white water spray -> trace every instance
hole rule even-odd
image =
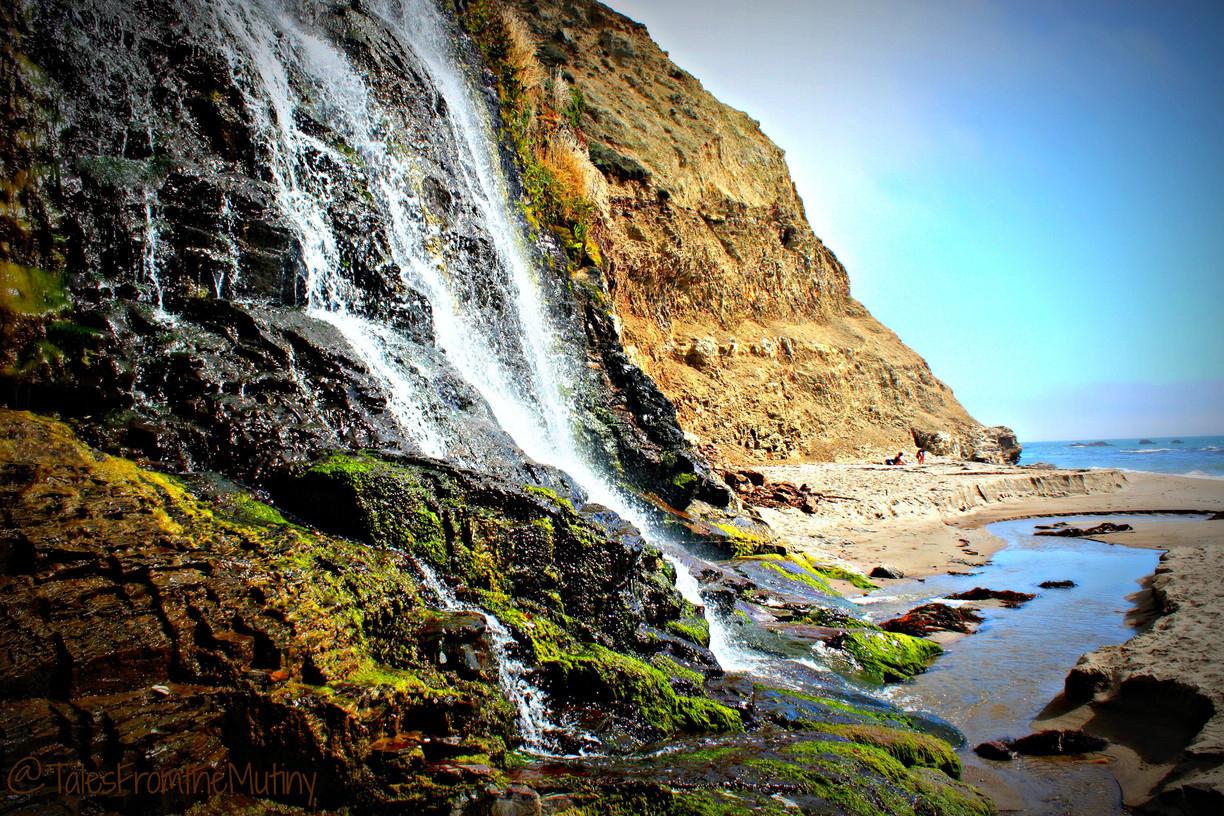
[[[494,615],[459,601],[451,590],[426,563],[413,559],[426,585],[445,610],[472,612],[483,616],[488,626],[499,676],[499,683],[518,713],[518,725],[526,746],[535,751],[546,751],[551,745],[550,733],[557,730],[557,726],[550,720],[546,694],[528,680],[528,667],[512,656],[510,650],[516,644],[508,630]]]
[[[526,412],[522,395],[505,392],[504,377],[472,378],[472,382],[488,400],[502,426],[530,457],[568,473],[585,490],[592,501],[606,506],[637,527],[649,540],[667,549],[666,538],[645,512],[634,506],[580,450],[569,422],[575,411],[566,394],[574,391],[574,372],[569,369],[570,357],[558,349],[534,271],[538,266],[531,258],[520,222],[513,214],[508,190],[500,171],[497,142],[488,115],[454,49],[455,33],[431,0],[381,0],[375,11],[425,63],[435,84],[445,98],[451,127],[467,160],[461,163],[469,194],[477,203],[508,275],[506,281],[516,303],[526,354],[535,386],[526,403],[535,406],[534,416]],[[725,671],[741,671],[756,664],[752,654],[735,646],[725,625],[712,610],[706,610],[712,651]],[[677,572],[677,588],[686,600],[705,610],[695,577],[682,560],[669,553],[665,556]],[[451,348],[448,332],[439,332],[439,340],[463,374],[475,370],[462,359],[467,345]]]
[[[656,544],[666,541],[648,517],[623,496],[580,449],[570,424],[575,412],[570,397],[577,380],[551,326],[532,258],[499,169],[497,143],[486,111],[454,53],[454,30],[428,0],[378,3],[378,12],[407,48],[419,57],[445,102],[445,115],[458,150],[459,198],[474,205],[497,258],[478,285],[495,289],[509,310],[482,310],[435,250],[441,238],[420,195],[425,173],[395,138],[395,126],[340,50],[310,30],[277,0],[221,0],[210,6],[218,19],[223,49],[267,150],[276,199],[300,242],[308,313],[336,327],[387,393],[389,410],[408,439],[427,455],[447,458],[451,444],[445,424],[432,421],[418,396],[428,385],[428,373],[414,363],[407,343],[392,326],[367,317],[359,289],[349,280],[334,222],[337,188],[361,179],[385,229],[392,261],[405,287],[426,295],[432,310],[435,342],[455,370],[485,398],[500,426],[529,457],[567,472],[595,501],[617,512]],[[529,747],[545,748],[548,727],[543,694],[529,684],[524,667],[510,656],[511,635],[495,617],[487,614],[503,687],[517,707],[520,728]],[[745,663],[717,615],[709,614],[712,650],[724,668],[737,669]],[[670,555],[684,598],[703,606],[696,580],[681,560]],[[322,121],[344,141],[341,148],[299,128],[300,112]]]
[[[153,287],[156,311],[160,313],[164,311],[163,302],[163,292],[158,273],[158,259],[159,237],[156,216],[156,196],[154,192],[146,189],[144,203],[144,215],[145,227],[144,244],[141,259],[141,273],[142,279]]]

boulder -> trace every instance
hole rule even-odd
[[[959,600],[1000,600],[1005,607],[1016,608],[1036,597],[1036,594],[1007,590],[997,590],[979,587],[973,589],[948,595],[948,599]]]
[[[985,759],[1000,761],[1010,761],[1013,757],[1013,753],[1006,743],[1001,741],[990,741],[978,745],[974,748],[974,752],[979,756]]]
[[[871,570],[869,577],[874,578],[897,579],[901,579],[905,577],[903,572],[893,567],[885,565],[879,565]]]
[[[1061,588],[1073,588],[1077,586],[1076,582],[1072,580],[1048,580],[1039,584],[1039,587],[1044,589]]]
[[[970,633],[983,619],[976,609],[969,607],[955,607],[938,603],[928,603],[914,609],[902,616],[882,623],[881,628],[887,631],[898,632],[919,637],[925,636],[934,631],[951,631]]]
[[[1108,744],[1107,740],[1086,733],[1080,730],[1044,730],[1006,743],[1014,753],[1035,756],[1056,756],[1082,754],[1103,750]]]
[[[693,338],[685,353],[684,361],[695,368],[704,369],[713,366],[719,359],[719,348],[717,342],[711,337]]]

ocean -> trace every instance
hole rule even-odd
[[[1065,468],[1108,468],[1203,477],[1224,478],[1224,436],[1160,437],[1098,440],[1091,438],[1066,441],[1024,442],[1020,464],[1042,462]]]

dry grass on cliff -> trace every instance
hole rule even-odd
[[[608,192],[606,180],[590,160],[587,151],[569,131],[559,130],[554,133],[537,150],[537,161],[552,174],[563,194],[562,199],[572,211],[566,214],[573,218],[580,215],[575,209],[586,206],[593,206],[597,211],[606,208]]]
[[[532,98],[537,98],[543,89],[547,79],[547,73],[536,57],[536,44],[528,26],[515,11],[500,5],[498,11],[506,37],[507,59],[525,93]]]

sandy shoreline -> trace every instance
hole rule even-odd
[[[1132,615],[1147,619],[1139,634],[1121,646],[1107,647],[1082,658],[1068,687],[1073,693],[1053,701],[1033,723],[1033,728],[1079,728],[1109,739],[1110,768],[1129,807],[1155,799],[1173,813],[1224,812],[1224,660],[1217,655],[1215,622],[1224,605],[1224,521],[1152,522],[1136,531],[1102,538],[1113,543],[1166,550],[1157,573],[1135,597]],[[873,465],[818,464],[764,468],[769,480],[802,483],[831,498],[819,502],[815,513],[757,508],[764,520],[792,547],[851,565],[864,573],[885,564],[913,579],[940,573],[969,571],[986,563],[1004,543],[984,529],[993,522],[1029,517],[1115,513],[1224,512],[1224,481],[1111,470],[1070,471],[939,462],[899,469]],[[1014,791],[994,790],[988,774],[970,780],[995,796],[1004,812],[1015,804]]]

